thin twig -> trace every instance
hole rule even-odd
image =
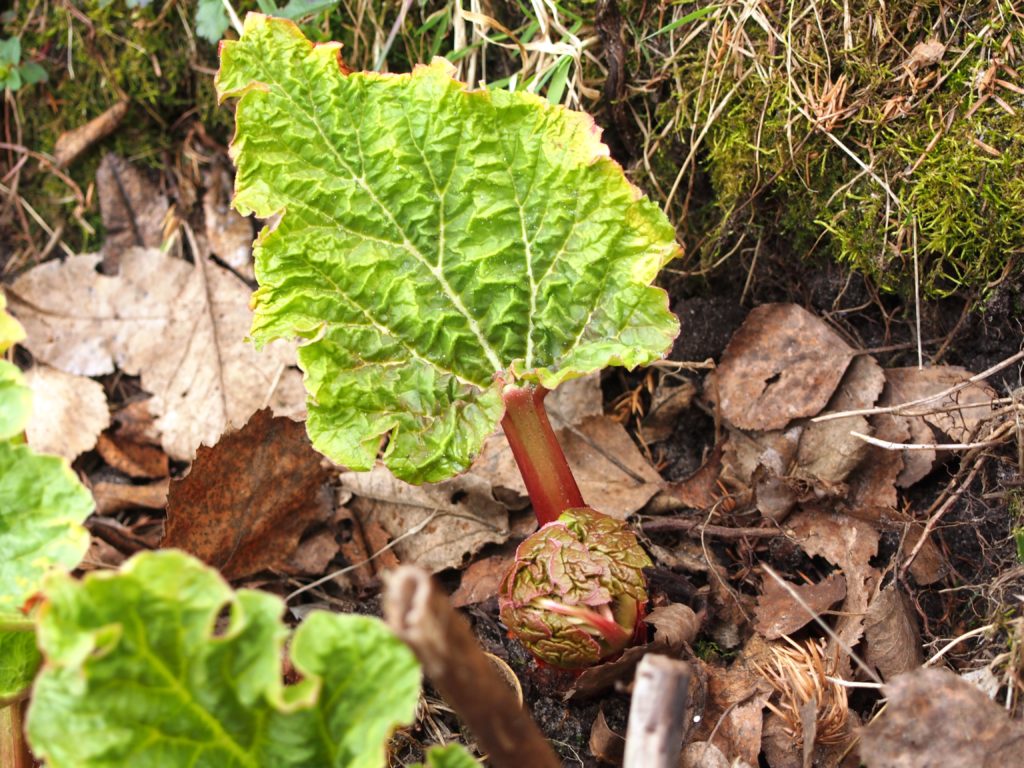
[[[979,381],[983,380],[1024,358],[1024,350],[1023,350],[964,381],[935,394],[897,405],[851,410],[821,415],[810,419],[814,423],[858,416],[867,416],[879,414],[894,413],[905,415],[920,415],[922,414],[905,413],[906,409],[932,402],[956,393]],[[973,403],[963,407],[978,407],[980,403]]]

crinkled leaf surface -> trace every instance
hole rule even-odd
[[[40,656],[36,646],[36,638],[33,632],[0,632],[0,708],[3,702],[17,696],[31,684],[39,665]]]
[[[259,343],[296,335],[310,340],[299,352],[310,400],[309,431],[318,450],[356,470],[373,465],[382,435],[391,433],[384,461],[402,480],[437,481],[465,469],[502,414],[501,386],[515,379],[540,382],[547,387],[614,363],[631,367],[662,356],[679,329],[664,292],[650,285],[661,266],[677,253],[673,229],[659,209],[626,180],[620,167],[610,160],[592,119],[523,93],[466,90],[443,59],[407,75],[347,74],[340,65],[337,44],[312,46],[294,24],[250,13],[241,41],[224,43],[217,83],[221,98],[238,97],[237,132],[231,151],[238,167],[234,205],[241,213],[284,214],[275,230],[264,230],[257,241],[254,339]]]
[[[385,765],[384,742],[394,727],[412,721],[421,677],[414,657],[376,618],[312,613],[292,636],[290,660],[304,681],[288,688],[282,684],[281,655],[287,631],[280,621],[282,600],[266,593],[243,589],[234,594],[217,573],[184,553],[167,550],[135,556],[117,573],[93,573],[80,582],[61,576],[50,581],[38,631],[46,663],[34,687],[27,732],[34,752],[54,768],[119,768],[144,765],[148,768],[325,767],[367,768]],[[227,622],[217,622],[223,606],[230,608]]]
[[[37,455],[26,445],[8,441],[0,443],[0,616],[16,613],[27,599],[38,590],[44,576],[56,567],[73,568],[79,563],[88,546],[89,536],[81,524],[93,509],[93,498],[79,482],[65,460],[52,456]]]

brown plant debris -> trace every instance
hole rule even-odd
[[[274,418],[268,408],[255,413],[243,429],[226,433],[213,447],[201,446],[189,474],[184,479],[172,482],[168,499],[168,520],[162,546],[180,548],[219,568],[226,578],[235,579],[283,565],[295,549],[303,532],[313,523],[328,519],[333,505],[324,485],[328,475],[320,456],[310,445],[303,425],[281,417]]]
[[[920,632],[916,616],[908,599],[894,584],[890,584],[879,592],[872,601],[865,616],[864,629],[865,661],[876,669],[884,680],[889,680],[896,676],[919,667],[923,661]]]
[[[714,374],[714,383],[709,389],[724,419],[734,426],[746,430],[767,430],[782,429],[793,420],[818,414],[828,402],[854,355],[854,351],[819,318],[795,304],[766,304],[753,309],[729,343]]]
[[[821,582],[808,584],[789,584],[788,590],[774,578],[767,578],[763,581],[761,594],[757,601],[755,629],[768,640],[775,640],[795,632],[813,620],[814,615],[818,615],[846,597],[846,581],[841,573],[833,573]],[[794,598],[790,590],[799,596],[803,605]]]
[[[1003,768],[1019,765],[1024,754],[1024,724],[1010,719],[1005,711],[972,684],[946,669],[921,668],[912,672],[898,676],[881,689],[888,701],[885,712],[862,731],[860,754],[862,762],[869,768]]]

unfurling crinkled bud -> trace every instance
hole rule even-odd
[[[509,629],[537,658],[553,666],[564,668],[579,668],[591,665],[625,648],[631,640],[647,600],[646,582],[642,569],[652,564],[633,533],[622,522],[589,508],[576,508],[564,511],[557,521],[545,525],[518,546],[514,564],[502,582],[499,600],[501,620]]]

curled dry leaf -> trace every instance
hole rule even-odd
[[[861,440],[851,435],[851,431],[869,433],[868,421],[863,415],[849,418],[808,424],[801,437],[797,460],[799,475],[830,484],[842,482],[864,458],[869,446]],[[824,412],[836,412],[869,408],[874,405],[882,393],[885,383],[885,374],[875,359],[868,355],[859,355],[852,361]]]
[[[25,373],[25,381],[32,392],[32,417],[25,428],[28,442],[37,452],[62,456],[70,462],[82,453],[94,447],[101,432],[109,426],[111,418],[104,389],[99,383],[83,376],[72,375],[48,366],[39,365]]]
[[[243,424],[254,411],[266,404],[279,382],[282,370],[295,360],[294,343],[274,342],[259,352],[246,341],[252,315],[247,307],[249,288],[235,276],[205,260],[193,265],[155,250],[130,249],[122,254],[119,275],[106,277],[95,270],[101,257],[93,253],[45,263],[21,275],[11,288],[12,308],[27,330],[26,346],[39,360],[72,374],[95,376],[112,372],[117,367],[131,375],[141,375],[142,387],[153,394],[148,406],[157,417],[164,449],[173,459],[190,460],[200,443],[213,444],[229,424]]]
[[[876,595],[869,606],[864,621],[865,658],[868,664],[876,669],[884,680],[890,680],[897,675],[913,670],[922,664],[921,638],[916,616],[906,596],[894,584],[890,584]]]
[[[96,444],[96,449],[107,464],[128,476],[134,478],[150,478],[167,477],[169,473],[169,462],[167,454],[155,446],[124,437],[116,431],[100,434]]]
[[[615,732],[608,724],[604,714],[603,706],[601,706],[592,725],[588,745],[591,753],[600,761],[614,765],[618,765],[622,763],[625,747],[625,740],[623,736]]]
[[[754,308],[729,343],[715,372],[709,392],[716,401],[724,419],[734,426],[746,430],[767,430],[782,429],[794,419],[817,415],[829,401],[854,354],[853,350],[820,319],[798,306],[791,304],[768,304]]]
[[[769,641],[794,633],[811,621],[814,615],[821,614],[846,596],[846,581],[841,573],[833,573],[821,582],[809,584],[787,584],[791,590],[797,594],[805,605],[801,605],[786,588],[775,579],[769,576],[764,579],[761,593],[757,601],[755,629]]]
[[[95,482],[90,489],[96,505],[96,511],[98,515],[108,516],[124,510],[141,508],[162,510],[166,507],[169,488],[169,480],[165,478],[154,482],[139,485],[104,481]]]
[[[787,519],[786,529],[808,555],[823,557],[841,569],[846,579],[847,594],[841,610],[842,614],[835,624],[835,633],[845,648],[852,648],[858,643],[863,633],[864,616],[880,577],[879,572],[869,564],[878,551],[879,534],[875,526],[867,522],[842,515],[812,510],[802,510]],[[851,671],[851,663],[843,648],[829,647],[828,655],[839,654],[841,676],[848,677]]]
[[[168,500],[168,519],[162,547],[179,547],[218,568],[227,579],[236,579],[267,569],[281,567],[293,553],[303,532],[313,523],[329,518],[333,506],[324,485],[328,475],[321,456],[311,447],[303,425],[281,417],[274,418],[268,409],[256,412],[243,429],[227,433],[213,447],[201,446],[188,476],[172,483]]]
[[[1005,710],[970,683],[945,669],[921,668],[913,672],[898,676],[884,686],[882,691],[888,702],[885,712],[862,731],[860,755],[867,768],[932,768],[936,766],[961,766],[973,768],[997,768],[1019,765],[1024,749],[1024,724],[1010,719]]]
[[[344,473],[340,479],[342,487],[355,495],[349,506],[365,531],[370,524],[378,525],[394,540],[423,524],[422,529],[396,543],[393,550],[402,564],[414,564],[432,572],[466,565],[471,557],[486,544],[504,542],[510,534],[507,509],[493,499],[489,483],[474,474],[465,474],[437,484],[412,485],[397,479],[382,465],[368,472]]]

